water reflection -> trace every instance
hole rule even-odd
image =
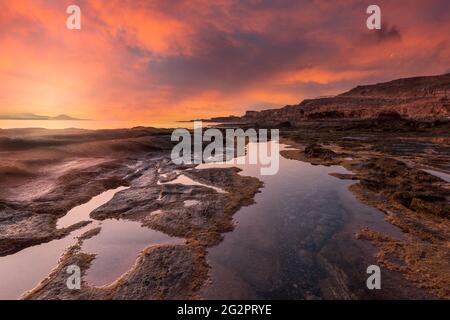
[[[145,247],[155,244],[183,244],[183,239],[171,237],[161,232],[142,227],[141,223],[124,220],[108,219],[102,222],[93,220],[88,217],[92,211],[110,201],[116,193],[126,190],[128,187],[120,187],[115,189],[106,191],[94,197],[86,203],[76,207],[71,210],[56,223],[59,228],[68,227],[80,221],[93,221],[89,225],[74,231],[69,235],[62,239],[52,241],[24,249],[14,254],[0,258],[0,299],[17,299],[25,292],[33,288],[51,272],[66,249],[77,242],[77,238],[87,231],[101,226],[100,233],[89,239],[85,240],[82,246],[82,251],[97,254],[87,273],[87,281],[93,285],[99,286],[109,284],[132,267],[138,255]]]
[[[224,241],[208,251],[208,260],[211,266],[212,284],[206,286],[202,291],[202,297],[212,299],[305,299],[366,297],[368,293],[364,291],[365,269],[369,263],[375,263],[370,245],[354,239],[354,234],[360,227],[370,225],[372,229],[383,231],[395,236],[401,236],[400,231],[384,221],[382,213],[357,201],[347,188],[355,181],[340,180],[329,175],[329,173],[350,173],[341,166],[324,167],[293,160],[281,158],[279,174],[271,176],[260,176],[258,166],[244,165],[238,166],[244,170],[239,174],[254,176],[264,181],[265,186],[261,193],[256,195],[256,204],[241,209],[234,217],[236,224],[235,230],[225,235]],[[207,164],[199,167],[204,168],[218,165]]]

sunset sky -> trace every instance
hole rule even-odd
[[[0,0],[0,113],[33,113],[47,115],[67,114],[78,117],[105,120],[119,120],[147,124],[233,114],[240,115],[247,110],[258,110],[298,103],[305,98],[339,93],[359,84],[373,83],[404,77],[450,72],[450,0],[363,1],[295,0],[278,1],[260,0],[233,1],[217,0],[188,1],[86,0]],[[366,9],[372,3],[382,7],[382,31],[371,31],[366,28]],[[80,6],[82,13],[82,30],[66,29],[66,7],[72,3]]]

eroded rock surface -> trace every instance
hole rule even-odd
[[[125,219],[141,223],[144,228],[150,228],[185,239],[185,245],[167,245],[151,246],[142,251],[132,268],[113,283],[98,289],[83,280],[82,291],[68,290],[66,283],[67,278],[66,267],[72,264],[78,265],[85,275],[96,256],[82,251],[82,242],[101,233],[101,226],[95,227],[79,237],[78,243],[67,250],[54,271],[34,289],[25,295],[25,299],[182,299],[195,297],[195,293],[207,278],[206,248],[220,241],[223,233],[233,229],[232,216],[242,206],[251,204],[254,196],[263,185],[258,179],[241,176],[236,168],[198,170],[192,165],[174,165],[168,156],[172,145],[168,131],[138,128],[128,130],[97,131],[71,130],[56,133],[50,130],[19,130],[24,143],[14,146],[5,142],[10,151],[3,161],[24,167],[28,166],[34,170],[33,176],[11,175],[11,170],[5,170],[9,181],[1,180],[5,188],[0,197],[0,255],[9,255],[28,247],[68,236],[74,230],[87,225],[93,221],[81,221],[65,229],[58,229],[55,223],[71,209],[87,202],[93,197],[107,190],[123,186],[128,188],[119,192],[108,202],[91,213],[91,218],[96,220],[115,219]],[[199,185],[189,185],[172,182],[183,173]],[[6,131],[6,140],[10,141],[17,130]],[[28,181],[31,188],[19,187]],[[217,192],[221,187],[227,192]]]
[[[311,124],[306,123],[300,127],[283,130],[284,141],[298,149],[282,151],[282,155],[288,158],[324,165],[340,165],[351,171],[351,174],[332,174],[338,178],[357,181],[349,189],[363,202],[380,210],[386,214],[385,220],[401,229],[406,235],[404,239],[396,239],[372,230],[369,225],[356,234],[358,239],[370,241],[378,249],[377,258],[382,265],[391,270],[399,272],[418,287],[426,289],[432,294],[442,298],[450,299],[450,280],[447,272],[442,271],[450,269],[450,219],[450,184],[441,178],[432,175],[422,170],[430,165],[444,172],[449,172],[450,147],[448,140],[449,129],[448,124],[441,124],[437,126],[416,128],[395,126],[387,127],[365,127],[365,121],[353,122],[333,122],[323,123],[313,131],[309,131]]]

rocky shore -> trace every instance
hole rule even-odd
[[[221,242],[225,233],[233,230],[233,215],[242,207],[252,205],[256,194],[264,187],[257,178],[240,175],[238,167],[199,169],[194,165],[174,165],[170,160],[172,130],[137,127],[130,129],[108,130],[79,130],[13,129],[0,131],[0,257],[7,257],[27,248],[67,237],[76,230],[89,227],[64,253],[51,273],[33,289],[23,295],[23,299],[195,299],[208,278],[207,250]],[[280,153],[286,158],[324,166],[340,165],[352,173],[333,174],[336,178],[355,180],[350,189],[360,201],[384,212],[386,221],[400,229],[404,237],[396,238],[365,226],[353,236],[377,249],[376,257],[380,265],[403,276],[408,282],[436,297],[450,299],[450,184],[450,130],[448,92],[450,81],[448,75],[402,79],[383,84],[358,87],[337,97],[316,99],[280,109],[249,113],[239,120],[247,126],[280,128],[281,142],[292,147]],[[109,201],[91,212],[90,217],[96,221],[112,220],[137,222],[143,227],[181,239],[183,244],[162,244],[149,246],[140,252],[133,266],[112,283],[99,287],[91,285],[84,277],[97,256],[82,250],[83,243],[101,233],[101,226],[88,227],[94,221],[79,221],[68,227],[58,228],[56,223],[72,209],[86,203],[95,196],[120,186],[127,186]],[[73,264],[79,265],[83,274],[81,290],[69,290],[66,285],[67,267]],[[339,296],[353,298],[350,293],[345,292]]]
[[[449,136],[450,126],[448,122],[439,123],[429,127],[419,127],[399,126],[398,121],[392,119],[369,121],[334,122],[310,123],[305,122],[303,126],[283,131],[284,142],[298,149],[282,151],[284,157],[321,165],[341,165],[354,174],[333,174],[336,178],[356,180],[349,189],[363,202],[380,210],[385,213],[385,220],[402,230],[407,236],[403,239],[397,239],[373,230],[368,226],[360,230],[355,236],[359,239],[370,242],[378,248],[377,259],[384,267],[401,273],[418,287],[427,289],[439,298],[450,299],[450,279],[446,270],[450,269],[450,251],[449,247],[450,223],[450,182],[424,171],[430,168],[449,173],[450,153]]]
[[[56,221],[72,208],[85,202],[103,191],[121,186],[129,186],[110,201],[92,212],[91,217],[98,220],[114,218],[141,222],[143,226],[185,239],[185,245],[169,245],[151,246],[142,251],[132,269],[111,284],[101,288],[92,287],[85,280],[80,291],[69,290],[66,285],[66,267],[72,264],[79,265],[84,275],[95,256],[81,251],[82,242],[100,232],[99,227],[88,231],[78,239],[78,243],[67,250],[52,273],[35,288],[25,295],[25,299],[152,299],[194,298],[196,292],[207,278],[206,249],[220,241],[224,232],[233,230],[232,216],[240,207],[251,204],[254,196],[263,185],[255,178],[240,176],[237,168],[210,169],[198,170],[191,166],[176,166],[171,163],[169,153],[171,146],[169,131],[139,128],[126,131],[90,132],[69,132],[57,133],[45,130],[28,138],[34,146],[10,151],[2,161],[12,163],[15,167],[31,165],[36,173],[31,177],[10,174],[12,166],[8,166],[8,173],[3,172],[7,180],[2,180],[4,190],[1,195],[0,246],[2,257],[31,246],[68,236],[72,231],[88,225],[90,221],[81,221],[65,229],[57,229]],[[197,181],[200,185],[186,185],[172,182],[181,175]],[[56,154],[65,154],[55,162],[47,160]],[[49,147],[41,140],[58,141]],[[29,188],[19,188],[25,183],[29,183]],[[5,130],[4,134],[16,133]],[[6,136],[4,140],[13,138]]]

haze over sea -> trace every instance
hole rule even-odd
[[[130,121],[110,120],[34,120],[0,120],[0,129],[27,128],[35,128],[58,129],[72,128],[87,129],[109,129],[128,128],[140,126],[164,128],[192,127],[192,123],[188,122],[167,121],[167,122],[138,121],[134,122]]]

